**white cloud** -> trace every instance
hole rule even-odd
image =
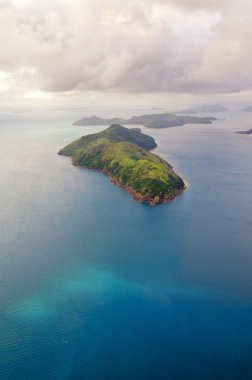
[[[149,0],[102,0],[46,0],[35,3],[30,0],[0,1],[0,39],[1,43],[0,70],[7,77],[0,77],[0,91],[15,90],[34,93],[44,91],[50,92],[108,90],[127,92],[173,91],[180,92],[227,92],[249,90],[252,86],[250,71],[252,60],[252,30],[250,26],[252,22],[252,7],[248,0],[242,0],[235,4],[228,0],[179,0],[175,1]]]

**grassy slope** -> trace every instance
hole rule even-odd
[[[184,187],[184,183],[182,179],[176,175],[171,166],[164,160],[148,151],[156,146],[154,139],[141,133],[133,131],[118,125],[114,125],[103,132],[81,138],[61,150],[59,154],[65,155],[73,157],[73,163],[79,166],[102,171],[111,176],[114,182],[125,187],[130,192],[133,194],[135,199],[154,204],[171,199],[181,191]]]

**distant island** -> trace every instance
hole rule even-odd
[[[245,135],[252,135],[252,129],[245,131],[240,131],[234,133]]]
[[[252,112],[252,106],[248,106],[244,108],[240,111],[243,112]]]
[[[164,160],[158,156],[149,152],[157,146],[153,138],[138,131],[126,128],[118,124],[114,124],[107,129],[99,133],[84,136],[68,145],[57,153],[60,155],[70,156],[74,165],[102,172],[110,177],[113,183],[127,190],[133,197],[137,201],[152,205],[168,202],[180,194],[185,188],[185,183],[173,170],[172,166]]]
[[[86,126],[111,125],[115,124],[132,125],[142,125],[148,128],[167,128],[179,126],[182,126],[186,124],[210,124],[217,119],[213,117],[199,117],[187,115],[183,116],[170,113],[164,113],[160,114],[155,114],[139,116],[134,116],[128,119],[118,118],[105,119],[94,116],[81,119],[72,124],[75,126]]]
[[[226,107],[218,104],[213,104],[215,105],[203,105],[195,107],[189,108],[179,111],[178,111],[175,113],[182,114],[189,114],[208,113],[213,113],[224,112],[230,110]]]

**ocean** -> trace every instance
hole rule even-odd
[[[154,151],[173,165],[176,172],[189,182],[189,188],[173,202],[155,207],[151,207],[135,202],[127,192],[115,186],[102,174],[74,167],[70,159],[56,154],[58,150],[80,136],[104,129],[104,127],[72,127],[70,118],[59,118],[53,115],[42,117],[15,115],[1,119],[0,132],[1,159],[0,164],[0,285],[1,292],[0,311],[0,380],[122,380],[252,380],[252,199],[252,136],[233,133],[251,128],[251,114],[230,112],[216,116],[221,119],[210,125],[195,125],[159,130],[142,130],[155,138],[159,147]]]

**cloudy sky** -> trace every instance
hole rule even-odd
[[[0,100],[2,105],[15,104],[29,104],[33,102],[62,104],[89,103],[96,99],[137,99],[149,96],[156,100],[167,97],[195,99],[241,96],[249,102],[252,86],[252,0],[246,0],[54,0],[0,0],[0,38],[1,42],[0,65]]]

